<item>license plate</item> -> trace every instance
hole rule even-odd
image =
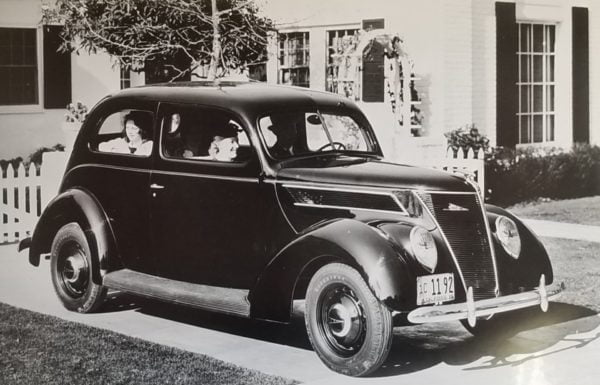
[[[454,300],[455,298],[454,281],[454,277],[452,273],[443,273],[417,277],[417,306],[439,303]]]

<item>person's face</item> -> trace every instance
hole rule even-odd
[[[141,129],[137,126],[133,120],[127,120],[126,124],[125,125],[127,138],[131,141],[139,141],[141,138]]]
[[[239,147],[238,141],[237,137],[229,137],[223,139],[217,143],[217,148],[218,150],[216,154],[216,160],[230,161],[234,159],[237,155],[237,151]]]

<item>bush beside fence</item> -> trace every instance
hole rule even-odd
[[[540,198],[565,199],[596,195],[600,194],[600,147],[583,144],[573,146],[571,152],[555,148],[547,149],[538,148],[532,149],[515,149],[496,148],[487,155],[485,165],[485,174],[487,190],[486,197],[488,202],[504,206]]]

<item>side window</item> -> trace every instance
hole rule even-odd
[[[250,159],[251,149],[249,139],[241,126],[234,117],[223,111],[194,107],[173,107],[164,113],[162,121],[161,153],[165,158],[224,162],[242,162]]]
[[[103,152],[134,155],[135,156],[148,156],[151,154],[153,145],[152,137],[153,113],[148,111],[126,109],[113,113],[105,118],[99,128],[96,137],[93,141],[91,148],[96,151]]]

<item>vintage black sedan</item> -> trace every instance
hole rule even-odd
[[[65,308],[83,313],[97,311],[109,289],[236,316],[288,323],[294,299],[304,299],[307,333],[318,356],[333,371],[355,376],[367,375],[382,365],[391,347],[393,326],[399,323],[420,323],[459,320],[476,336],[509,324],[508,317],[519,309],[538,306],[545,312],[549,299],[560,292],[562,286],[553,283],[553,271],[547,253],[538,239],[517,217],[498,207],[484,204],[475,185],[463,177],[437,171],[386,162],[371,125],[353,102],[336,95],[297,88],[250,83],[221,82],[159,85],[124,90],[102,100],[88,116],[75,143],[58,195],[45,209],[30,240],[20,246],[29,248],[29,261],[38,266],[42,255],[50,254],[51,276],[56,291]]]

